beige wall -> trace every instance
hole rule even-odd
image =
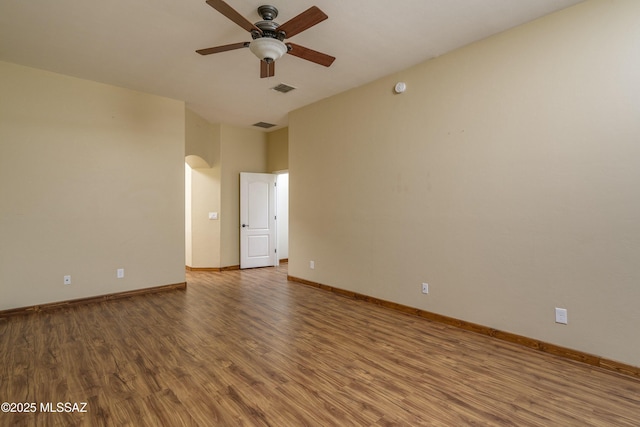
[[[221,226],[220,220],[209,220],[209,212],[216,212],[220,215],[221,204],[220,165],[220,125],[210,123],[190,110],[186,108],[186,129],[185,134],[186,156],[186,162],[189,166],[186,171],[186,230],[186,245],[185,262],[187,266],[197,268],[221,268],[220,256],[221,252],[220,242]]]
[[[267,134],[268,147],[267,154],[267,170],[270,172],[283,171],[288,169],[288,128],[283,128]]]
[[[184,103],[159,97],[15,65],[0,62],[0,232],[0,310],[142,288],[184,282]],[[116,279],[117,268],[125,268],[125,279]],[[72,275],[72,285],[63,285],[63,275]]]
[[[220,220],[209,220],[209,212],[215,212],[220,215],[221,204],[220,197],[220,167],[200,168],[191,170],[191,221],[192,225],[191,234],[192,247],[191,254],[191,262],[187,266],[198,268],[220,268],[220,242],[221,224]]]
[[[590,1],[488,39],[356,89],[292,112],[289,125],[290,175],[290,275],[473,322],[640,366],[640,343],[636,337],[640,319],[640,227],[640,57],[638,53],[640,1]],[[554,307],[568,308],[569,325],[554,324]],[[407,82],[407,92],[396,96],[391,90],[397,81]],[[430,283],[430,294],[421,294],[421,282]],[[315,260],[315,270],[309,268],[309,260]]]
[[[220,161],[220,124],[212,124],[186,107],[185,112],[185,152],[188,163],[191,156],[196,156],[206,162],[206,164],[201,163],[196,159],[192,159],[191,168],[211,168],[219,165]]]
[[[239,244],[240,237],[239,228],[239,172],[251,172],[262,173],[267,172],[267,137],[265,133],[257,130],[239,128],[227,125],[221,125],[221,248],[221,263],[223,267],[240,265],[239,255],[240,251]]]

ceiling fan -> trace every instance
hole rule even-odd
[[[260,78],[271,77],[275,75],[275,61],[287,53],[312,62],[328,67],[334,62],[335,58],[331,56],[290,42],[284,42],[285,39],[290,38],[328,18],[328,16],[317,7],[313,6],[285,23],[280,25],[272,20],[278,16],[278,11],[274,6],[266,5],[258,7],[258,13],[263,20],[253,24],[222,0],[207,0],[206,3],[244,29],[250,32],[253,40],[249,42],[243,42],[196,50],[200,55],[206,55],[248,47],[260,60]]]

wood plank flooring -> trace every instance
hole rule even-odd
[[[0,426],[415,426],[513,425],[518,426],[640,426],[640,380],[538,352],[473,333],[287,281],[286,267],[222,272],[187,272],[188,289],[0,319],[0,402],[37,403],[36,413],[0,413]],[[50,402],[87,403],[86,413],[41,412],[40,404]]]

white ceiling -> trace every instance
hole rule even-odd
[[[293,37],[290,41],[336,57],[334,64],[328,68],[288,55],[277,61],[275,78],[259,79],[259,61],[247,48],[205,56],[194,53],[196,49],[251,40],[250,34],[207,5],[204,0],[0,0],[0,60],[47,70],[185,101],[188,107],[211,122],[247,126],[260,121],[286,126],[289,111],[401,70],[475,41],[580,2],[581,0],[350,0],[225,0],[252,23],[261,20],[256,8],[263,4],[273,4],[281,12],[275,22],[282,24],[314,4],[328,15],[329,19]],[[285,95],[269,89],[281,82],[298,89]]]

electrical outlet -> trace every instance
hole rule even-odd
[[[66,285],[70,285],[71,283],[71,276],[69,275],[65,275],[63,279],[63,283]]]
[[[568,318],[567,309],[561,308],[555,308],[555,322],[561,324],[568,324]]]
[[[422,283],[422,293],[424,294],[428,294],[429,292],[429,287],[428,283]]]
[[[117,268],[117,278],[124,278],[124,270],[123,268],[119,268],[118,270]]]
[[[309,264],[309,268],[311,269],[315,269],[315,263],[314,261],[310,261]]]

